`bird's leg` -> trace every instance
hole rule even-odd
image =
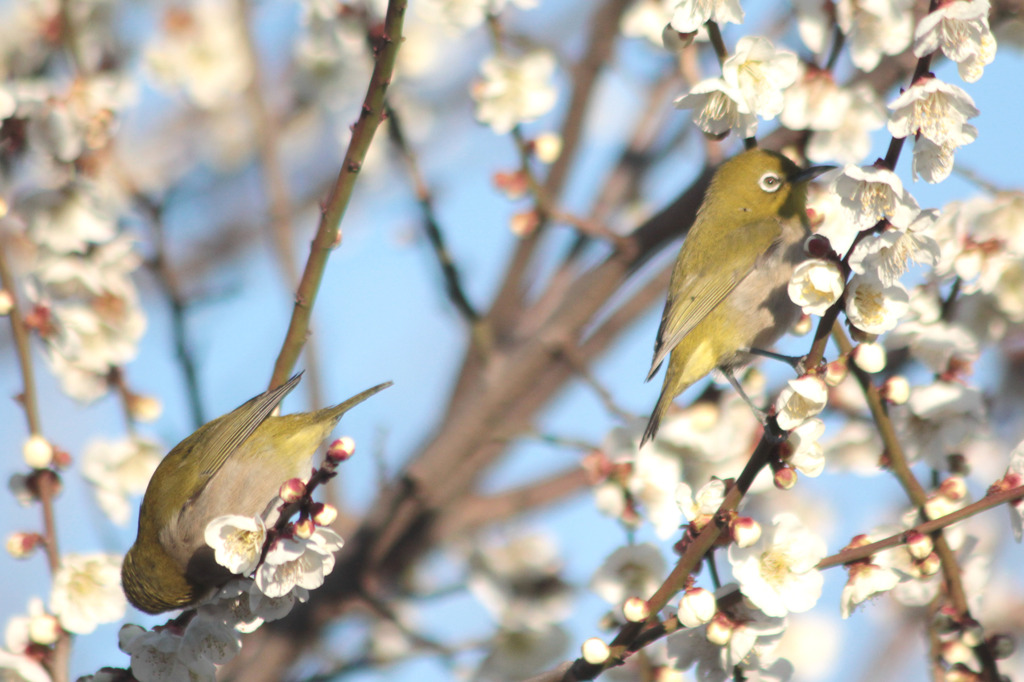
[[[727,368],[719,368],[726,377],[729,382],[751,409],[755,416],[765,429],[765,433],[770,435],[773,441],[778,441],[785,440],[786,434],[779,428],[775,418],[768,415],[766,411],[757,407],[745,392],[731,369]]]
[[[758,420],[765,424],[767,417],[765,410],[758,408],[745,392],[741,385],[730,368],[719,368],[732,386],[753,411]]]
[[[795,370],[798,375],[802,375],[806,372],[804,364],[807,356],[790,356],[779,354],[774,352],[756,348],[747,348],[747,352],[751,354],[769,358],[783,362],[789,365]]]

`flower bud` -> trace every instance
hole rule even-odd
[[[939,572],[941,565],[941,561],[938,555],[934,552],[930,554],[918,564],[918,568],[922,575],[927,576],[934,575]]]
[[[537,157],[542,163],[549,164],[555,162],[562,152],[563,144],[561,136],[556,133],[549,132],[539,135],[533,142],[534,151]]]
[[[526,174],[521,171],[515,171],[513,172],[498,172],[494,174],[493,181],[496,187],[510,200],[516,200],[522,198],[530,188]]]
[[[42,538],[38,533],[14,532],[8,538],[6,544],[7,551],[14,559],[24,559],[30,557],[38,545],[42,543]]]
[[[885,369],[887,359],[885,349],[881,344],[875,343],[863,343],[855,347],[852,354],[852,358],[858,367],[865,372],[870,373],[877,373]]]
[[[978,646],[984,642],[984,628],[976,621],[970,621],[964,624],[961,636],[961,641],[966,645],[973,648]]]
[[[790,331],[791,334],[798,336],[803,336],[809,333],[813,327],[811,316],[802,313],[799,319]]]
[[[959,640],[953,640],[942,643],[941,648],[940,655],[945,662],[950,665],[958,663],[964,663],[973,662],[974,658],[973,653],[969,647]]]
[[[762,530],[758,522],[749,517],[736,517],[731,523],[732,536],[738,547],[745,548],[753,545],[760,539]]]
[[[131,417],[137,421],[147,423],[152,422],[158,419],[162,412],[162,404],[160,400],[154,397],[150,396],[135,394],[131,394],[128,399],[127,407],[130,413]]]
[[[947,515],[957,509],[957,505],[951,500],[945,496],[940,494],[933,494],[927,500],[924,506],[924,513],[929,520],[934,520]]]
[[[706,629],[706,637],[709,642],[718,646],[724,646],[729,642],[735,625],[723,614],[719,612],[708,623]]]
[[[354,455],[355,447],[355,442],[351,437],[345,436],[332,442],[329,447],[326,454],[329,459],[336,462],[343,462],[348,460]]]
[[[967,496],[968,492],[965,480],[961,477],[957,476],[951,476],[940,483],[939,494],[954,502],[964,500]]]
[[[793,488],[797,481],[797,475],[795,470],[787,466],[783,466],[774,472],[773,480],[775,487],[781,490],[788,490]]]
[[[29,637],[32,642],[44,646],[49,646],[57,642],[61,635],[62,629],[57,618],[49,614],[40,614],[30,618],[29,625]]]
[[[294,527],[294,532],[295,536],[301,539],[309,539],[315,531],[315,523],[309,518],[295,522]]]
[[[534,232],[540,223],[540,217],[536,210],[531,210],[514,214],[510,221],[509,227],[512,233],[518,237],[524,237],[528,236]]]
[[[11,292],[5,289],[0,289],[0,316],[5,316],[9,314],[13,308],[14,300]]]
[[[23,455],[25,463],[29,466],[35,469],[43,469],[49,467],[53,459],[53,448],[49,442],[42,436],[38,434],[33,434],[27,439],[23,445]]]
[[[592,665],[600,665],[607,661],[610,654],[609,647],[599,638],[594,637],[586,640],[582,645],[581,650],[583,659],[588,663]]]
[[[934,549],[934,545],[930,536],[913,530],[904,535],[907,548],[912,557],[918,560],[923,560],[929,556]]]
[[[643,622],[649,617],[651,612],[648,603],[644,600],[638,597],[631,597],[623,604],[623,615],[628,622],[635,623]]]
[[[315,503],[312,508],[312,520],[319,526],[330,526],[336,519],[338,515],[337,509],[332,505],[324,503]]]
[[[689,588],[684,594],[680,601],[677,617],[682,625],[691,628],[707,623],[714,617],[717,611],[717,605],[714,595],[706,589],[700,588]]]
[[[843,356],[831,362],[826,365],[823,377],[826,384],[831,387],[839,385],[849,374],[847,357]]]
[[[289,503],[296,502],[302,498],[305,493],[306,487],[305,483],[300,479],[296,478],[292,478],[281,485],[279,492],[279,496],[284,502]]]
[[[887,379],[881,388],[880,392],[883,399],[894,405],[901,405],[906,403],[909,398],[910,392],[910,388],[909,383],[906,378],[901,375],[897,375]]]

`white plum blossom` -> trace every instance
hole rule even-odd
[[[65,554],[54,577],[50,601],[50,609],[58,618],[64,630],[77,634],[88,634],[94,631],[98,624],[117,621],[123,617],[126,609],[126,600],[121,588],[121,557],[99,553],[86,555]]]
[[[709,520],[718,510],[724,501],[726,490],[725,482],[716,478],[707,482],[698,490],[696,494],[691,496],[691,487],[686,483],[680,483],[676,491],[676,502],[687,521],[692,523],[698,519]]]
[[[38,200],[38,206],[32,211],[29,226],[29,233],[34,242],[57,254],[85,253],[92,243],[104,243],[113,240],[117,233],[116,215],[107,202],[99,196],[98,190],[90,185],[82,185],[63,192],[44,196]]]
[[[813,418],[807,420],[790,431],[787,437],[787,449],[790,453],[783,458],[791,465],[803,474],[810,477],[817,477],[823,471],[825,463],[824,450],[819,440],[825,431],[825,424],[820,418]]]
[[[797,379],[789,380],[787,387],[781,391],[776,402],[777,412],[776,417],[779,427],[785,431],[790,431],[804,422],[822,411],[827,403],[828,393],[826,384],[820,377],[807,375]]]
[[[625,37],[644,38],[653,45],[663,48],[663,36],[671,18],[677,0],[639,0],[632,3],[622,16],[620,23],[620,30]]]
[[[237,655],[241,649],[240,634],[231,624],[212,614],[201,610],[188,624],[182,639],[179,655],[186,660],[204,660],[218,666],[227,663]]]
[[[849,42],[851,58],[855,66],[865,72],[873,71],[884,55],[898,55],[910,46],[913,36],[913,0],[875,0],[871,2],[860,0],[839,0],[836,4],[836,21]]]
[[[914,178],[933,184],[943,181],[953,172],[955,150],[960,146],[971,143],[977,138],[977,129],[969,124],[964,124],[958,144],[948,143],[939,145],[924,137],[915,138],[912,165],[912,173]]]
[[[827,5],[819,0],[790,0],[796,15],[798,33],[802,41],[814,54],[821,54],[825,49],[831,32],[832,20]]]
[[[248,56],[243,29],[233,5],[223,0],[200,0],[187,9],[168,9],[163,26],[164,35],[146,50],[146,65],[158,84],[182,89],[193,103],[203,109],[214,109],[224,105],[244,92],[253,77],[252,64]]]
[[[794,83],[784,91],[784,105],[779,117],[780,123],[793,130],[821,130],[834,128],[843,108],[838,101],[844,91],[836,82],[831,72],[798,62],[797,68],[798,75]]]
[[[688,628],[696,627],[710,621],[718,609],[714,595],[706,589],[700,588],[692,588],[685,591],[683,596],[680,600],[677,616],[682,624]]]
[[[163,457],[163,450],[158,443],[138,436],[115,441],[100,439],[93,440],[86,446],[82,459],[82,474],[94,487],[94,491],[99,506],[114,523],[122,525],[128,521],[132,511],[129,502],[129,497],[143,494],[153,473]]]
[[[895,284],[906,270],[909,262],[934,265],[938,262],[941,251],[938,243],[932,234],[933,228],[938,212],[934,210],[922,211],[915,220],[903,230],[888,227],[880,232],[868,235],[859,242],[850,257],[849,262],[851,270],[858,274],[872,273],[878,276],[882,283],[888,286]]]
[[[571,611],[572,606],[570,588],[561,578],[564,563],[557,544],[548,534],[533,532],[473,544],[473,550],[470,556],[468,584],[471,592],[503,627],[515,629],[524,628],[541,628],[564,619]]]
[[[539,673],[552,664],[564,653],[570,641],[568,633],[559,624],[549,624],[542,628],[500,629],[490,640],[490,651],[474,674],[474,679],[489,680],[507,680]]]
[[[854,563],[849,568],[849,577],[841,596],[841,614],[844,619],[849,617],[857,606],[876,594],[887,592],[895,587],[900,581],[900,577],[894,570],[869,563]]]
[[[608,556],[592,577],[590,587],[598,596],[614,606],[619,606],[632,596],[648,600],[663,582],[666,576],[667,566],[659,548],[649,543],[621,547]]]
[[[500,14],[509,3],[521,9],[530,9],[538,5],[539,0],[422,0],[421,14],[426,18],[437,23],[441,23],[458,30],[466,30],[479,26],[488,14]]]
[[[721,78],[711,78],[700,82],[693,86],[688,93],[675,100],[675,107],[682,109],[692,109],[694,123],[707,135],[717,137],[724,136],[734,129],[740,137],[752,137],[756,132],[758,123],[756,114],[752,112],[741,91]]]
[[[722,65],[723,80],[740,92],[751,113],[758,115],[767,120],[774,118],[782,112],[784,104],[783,90],[795,82],[798,69],[798,59],[793,52],[775,48],[769,40],[758,36],[745,36],[738,41],[733,54]]]
[[[714,21],[720,24],[732,23],[741,24],[745,15],[738,0],[678,0],[670,22],[673,29],[681,33],[691,33],[695,32],[708,21]]]
[[[898,420],[904,435],[901,441],[905,443],[906,454],[912,459],[924,458],[933,468],[943,471],[949,469],[948,456],[953,453],[960,452],[964,444],[984,422],[985,408],[983,396],[979,390],[957,381],[939,380],[926,385],[913,387],[907,404],[908,414]]]
[[[200,657],[189,656],[182,651],[183,637],[169,629],[147,631],[137,625],[129,624],[122,627],[119,633],[119,648],[131,658],[131,669],[133,677],[141,682],[162,682],[169,680],[188,682],[214,682],[216,674],[216,667],[212,662]]]
[[[889,169],[872,166],[862,167],[848,165],[835,178],[832,185],[832,191],[839,196],[842,208],[848,220],[860,230],[868,229],[884,218],[895,227],[902,229],[908,227],[918,216],[920,209],[915,199],[905,189],[898,176]]]
[[[830,108],[839,110],[828,125],[813,127],[806,151],[808,160],[815,162],[837,161],[841,163],[858,163],[866,157],[872,148],[871,133],[883,127],[886,122],[885,109],[876,92],[864,83],[846,87],[838,91]]]
[[[967,82],[976,82],[981,76],[985,67],[995,59],[996,41],[991,32],[988,19],[990,8],[990,0],[973,0],[969,2],[949,2],[941,4],[933,11],[922,17],[915,30],[913,51],[916,57],[922,57],[941,49],[945,56],[958,64],[959,75]]]
[[[918,287],[911,291],[908,312],[895,330],[886,336],[886,345],[890,348],[909,348],[913,357],[937,374],[947,372],[953,359],[968,363],[977,358],[979,351],[979,341],[976,335],[960,324],[943,319],[941,300],[933,287]]]
[[[895,328],[909,307],[909,294],[903,285],[898,282],[888,285],[881,281],[876,273],[852,276],[847,288],[846,302],[846,314],[851,323],[860,330],[870,334],[881,334]]]
[[[759,677],[765,668],[771,668],[777,662],[775,652],[787,627],[786,617],[770,617],[744,600],[736,600],[737,584],[730,583],[716,591],[715,598],[719,604],[727,605],[724,612],[715,616],[711,623],[690,629],[669,638],[668,652],[676,667],[682,670],[697,666],[697,679],[724,682],[732,679],[738,665],[747,679],[778,679],[773,677]],[[721,624],[728,628],[727,640],[723,645],[709,642],[708,625],[717,626]],[[716,622],[720,618],[725,619],[720,623]]]
[[[831,260],[819,259],[810,259],[802,262],[795,268],[788,285],[788,295],[793,302],[800,306],[804,314],[821,316],[839,299],[844,289],[844,278],[838,264]]]
[[[636,456],[632,472],[626,487],[641,506],[641,512],[653,525],[658,537],[665,539],[677,532],[681,522],[681,513],[675,501],[675,491],[682,477],[682,465],[679,457],[663,451],[657,447],[649,445],[640,450]]]
[[[477,104],[476,117],[480,122],[488,125],[498,134],[506,134],[519,124],[535,120],[550,111],[557,101],[557,90],[552,82],[556,64],[553,54],[544,50],[535,50],[520,57],[494,56],[485,59],[481,65],[482,80],[475,82],[470,92]]]
[[[255,585],[267,596],[272,598],[283,597],[297,587],[306,590],[316,589],[322,585],[327,575],[333,570],[335,562],[334,552],[341,548],[343,541],[334,531],[322,527],[317,529],[309,539],[287,538],[278,540],[268,551],[263,564],[256,570]]]
[[[207,524],[204,535],[205,543],[214,550],[214,558],[217,563],[237,575],[247,576],[255,570],[258,564],[267,535],[267,529],[261,516],[257,515],[250,517],[235,515],[227,515],[213,519]]]
[[[798,613],[811,609],[820,597],[824,579],[821,572],[814,567],[827,553],[825,542],[805,528],[797,516],[789,512],[774,516],[772,528],[764,534],[759,542],[746,548],[731,545],[728,554],[733,573],[745,597],[768,616],[782,617],[791,612]]]
[[[971,97],[963,89],[933,77],[922,77],[887,106],[892,112],[888,125],[889,132],[896,138],[920,135],[938,145],[950,144],[960,146],[973,140],[977,133],[966,121],[980,114]],[[965,126],[973,131],[965,136]]]

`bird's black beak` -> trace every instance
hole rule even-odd
[[[806,169],[801,170],[789,179],[793,183],[797,183],[808,182],[814,179],[823,173],[837,168],[837,166],[831,165],[820,165],[818,166],[812,166]]]

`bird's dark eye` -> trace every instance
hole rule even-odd
[[[758,182],[760,188],[765,191],[770,193],[774,193],[781,187],[782,183],[780,176],[777,173],[769,172],[761,176],[760,180]]]

